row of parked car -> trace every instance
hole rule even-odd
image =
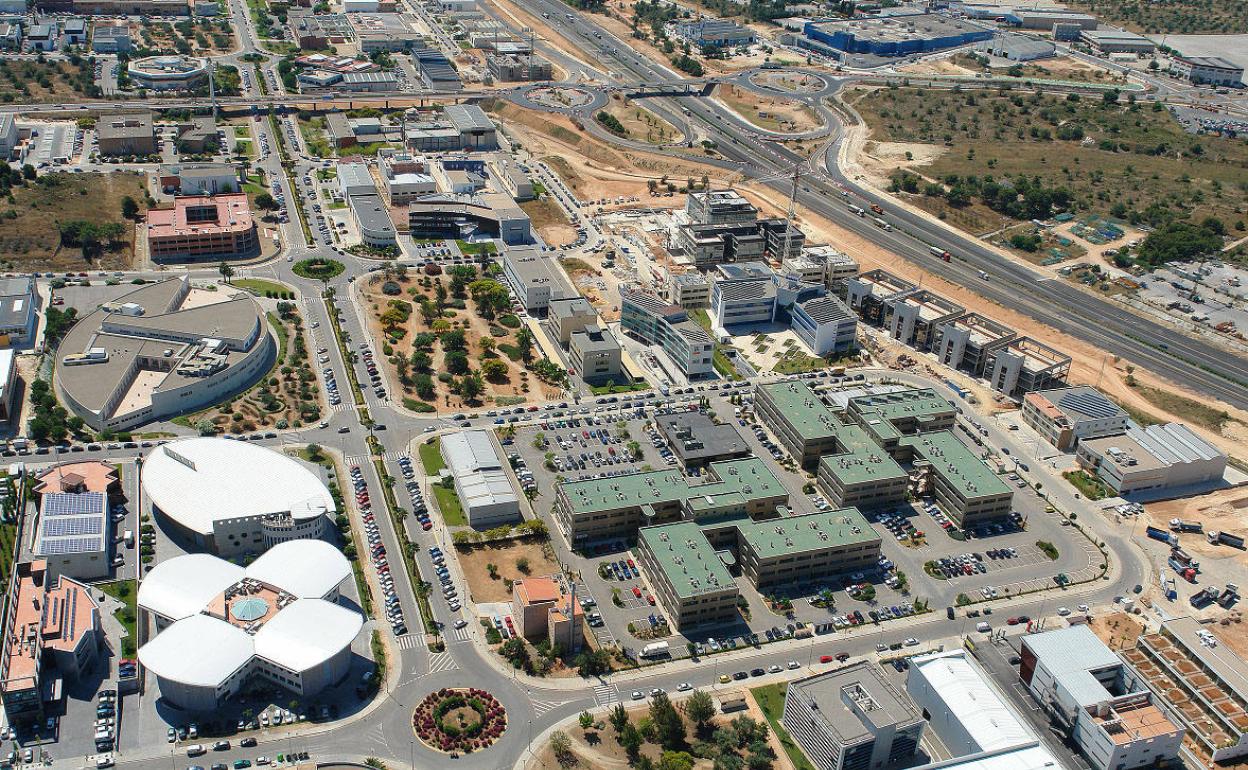
[[[439,546],[435,545],[428,549],[432,560],[435,566],[435,573],[439,579],[444,599],[452,612],[459,612],[462,606],[457,591],[445,562],[445,556]],[[456,623],[457,628],[463,628],[462,620]]]
[[[410,456],[400,456],[397,461],[405,481],[406,488],[408,492],[414,515],[424,531],[429,531],[432,527],[431,521],[423,495],[415,478],[414,470]]]
[[[385,399],[386,393],[378,367],[375,362],[372,350],[365,344],[361,344],[361,356],[363,360],[376,396]]]
[[[359,465],[353,465],[349,470],[357,501],[362,514],[368,549],[382,589],[386,618],[396,636],[405,635],[407,631],[403,610],[395,589],[385,548],[371,506],[371,501],[366,483]]]

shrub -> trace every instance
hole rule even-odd
[[[382,287],[382,293],[388,296],[399,296],[402,294],[402,290],[399,284],[393,281],[386,281]]]

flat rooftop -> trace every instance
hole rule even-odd
[[[836,435],[841,425],[832,411],[803,381],[787,381],[766,384],[761,387],[779,411],[804,440],[810,441],[827,439]]]
[[[1006,350],[1017,355],[1022,355],[1025,359],[1024,367],[1030,371],[1038,372],[1071,363],[1071,357],[1029,337],[1021,337],[1013,340],[1006,346]]]
[[[912,700],[886,680],[877,664],[866,661],[860,661],[848,666],[794,681],[789,684],[787,697],[801,697],[817,705],[813,712],[844,745],[850,746],[874,736],[881,729],[896,725],[899,730],[923,720]]]
[[[1043,410],[1046,403],[1059,413],[1074,422],[1125,417],[1127,412],[1092,386],[1072,386],[1072,387],[1033,392],[1026,397]]]
[[[808,513],[759,521],[743,522],[737,525],[739,536],[746,541],[758,556],[763,559],[859,544],[879,543],[880,537],[858,510],[852,507],[827,511]]]
[[[910,14],[891,17],[872,17],[847,21],[837,21],[817,24],[818,28],[830,31],[846,31],[861,39],[885,42],[945,37],[983,31],[984,27],[962,20],[934,14]]]
[[[946,322],[955,328],[969,330],[970,334],[969,338],[971,343],[979,347],[1003,340],[1012,338],[1017,335],[1013,330],[998,322],[977,313],[971,312]]]
[[[705,594],[737,589],[734,580],[698,525],[692,522],[682,521],[669,524],[640,528],[638,535],[652,554],[669,582],[682,600]]]
[[[929,322],[944,318],[950,315],[963,312],[966,308],[928,290],[919,290],[902,296],[896,299],[897,303],[919,307],[919,319]]]
[[[255,227],[245,192],[211,196],[196,196],[176,197],[172,208],[150,210],[147,215],[149,238],[168,238],[182,236],[223,232],[243,232]]]
[[[716,423],[703,412],[680,412],[673,414],[656,416],[655,424],[672,445],[676,454],[686,462],[715,457],[724,457],[751,453],[750,447],[731,423]]]
[[[937,420],[946,421],[956,413],[955,407],[946,399],[931,388],[920,388],[859,396],[849,399],[848,406],[850,414],[870,426],[870,431],[883,438],[893,438],[901,435],[893,423],[905,421],[918,421],[918,431],[924,430],[923,426]]]
[[[951,486],[956,487],[965,499],[970,500],[992,496],[1013,494],[1011,488],[977,456],[950,431],[944,430],[901,438],[901,445],[912,446],[918,455],[931,463],[933,470]]]
[[[917,285],[888,272],[882,269],[877,269],[859,274],[856,279],[870,288],[872,296],[881,299],[892,297],[902,293],[917,290]]]
[[[736,493],[754,499],[788,495],[785,488],[761,460],[753,457],[712,463],[709,467],[711,480],[698,484],[691,484],[681,472],[673,470],[650,471],[608,478],[563,482],[560,486],[574,515],[584,515],[636,506],[663,504],[686,500],[691,497]]]

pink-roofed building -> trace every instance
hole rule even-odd
[[[259,240],[256,226],[245,193],[211,196],[177,197],[172,209],[157,209],[149,211],[147,231],[150,256],[156,262],[187,262],[249,257],[259,252]]]

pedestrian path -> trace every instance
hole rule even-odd
[[[416,649],[424,645],[419,635],[408,634],[403,636],[397,637],[396,644],[400,650],[407,650]]]
[[[466,626],[465,628],[453,629],[449,632],[451,637],[451,641],[457,642],[460,641],[470,641],[470,629]]]
[[[597,706],[606,706],[619,701],[619,695],[618,691],[614,685],[607,684],[603,684],[593,687],[594,701]]]
[[[562,705],[562,702],[551,702],[534,700],[530,702],[534,712],[535,718],[539,718],[548,712]]]

